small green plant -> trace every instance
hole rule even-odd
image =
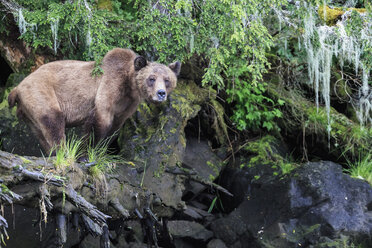
[[[217,194],[212,201],[210,206],[208,210],[208,213],[210,213],[214,210],[212,209],[218,209],[224,211],[224,207],[223,206],[222,201],[218,194]],[[218,205],[217,203],[219,203],[219,207]]]
[[[343,154],[347,154],[345,153],[351,150],[352,154],[359,154],[360,156],[361,157],[368,156],[370,148],[370,139],[372,136],[372,128],[370,127],[357,126],[353,126],[348,132],[343,134],[345,135],[343,137],[346,141],[345,150]]]
[[[77,160],[82,154],[82,146],[83,142],[81,138],[80,139],[75,136],[74,136],[67,140],[63,140],[61,144],[51,151],[55,151],[56,156],[54,162],[55,168],[56,166],[57,171],[62,172],[63,174],[65,173],[67,168],[71,168],[73,170],[77,170],[77,166],[74,166]]]
[[[369,154],[364,157],[361,158],[354,163],[351,163],[349,160],[348,163],[349,168],[345,170],[345,171],[351,175],[351,177],[358,178],[367,181],[371,186],[372,184],[372,155],[370,154]]]
[[[279,164],[279,165],[281,169],[283,175],[289,174],[292,170],[296,168],[295,165],[296,164],[290,163],[284,161],[280,163]]]
[[[143,174],[141,180],[140,186],[142,189],[143,185],[144,179],[146,172],[146,168],[147,164],[146,161],[145,161]]]
[[[112,154],[109,150],[109,144],[112,137],[107,137],[109,138],[104,139],[99,142],[94,146],[93,146],[91,141],[87,149],[87,154],[88,160],[90,163],[94,163],[95,164],[91,168],[95,167],[99,170],[103,172],[109,172],[114,168],[117,163],[124,163],[123,158],[119,155]],[[95,170],[94,168],[93,171]]]
[[[87,158],[89,162],[93,164],[89,169],[89,173],[93,178],[95,186],[98,192],[104,193],[107,188],[107,184],[105,176],[105,172],[111,172],[115,168],[116,164],[121,164],[126,163],[121,156],[110,153],[109,149],[109,145],[112,138],[112,136],[98,142],[95,146],[92,138],[90,141],[87,150]]]
[[[208,210],[208,213],[211,213],[216,204],[216,202],[218,198],[217,195],[212,201],[210,206]]]

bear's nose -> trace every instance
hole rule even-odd
[[[160,101],[164,100],[166,95],[166,91],[164,90],[158,90],[157,93],[158,98]]]

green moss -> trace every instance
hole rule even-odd
[[[176,89],[173,91],[171,104],[174,109],[179,113],[180,113],[183,119],[188,119],[199,111],[201,107],[200,106],[206,99],[210,98],[214,99],[216,96],[216,92],[212,89],[203,89],[198,87],[194,82],[190,81],[180,81],[177,85]]]
[[[218,143],[222,144],[226,143],[226,140],[228,136],[227,126],[224,119],[225,112],[223,107],[219,102],[214,99],[210,101],[211,105],[212,106],[214,110],[216,115],[212,124],[212,128],[215,130],[216,134],[216,139],[220,142]]]
[[[273,175],[284,175],[290,173],[295,167],[296,169],[296,164],[288,161],[276,152],[273,148],[278,145],[278,141],[275,137],[270,135],[267,135],[256,141],[251,142],[245,145],[244,149],[251,155],[248,166],[251,167],[255,165],[261,164],[270,166],[274,170]],[[244,167],[244,165],[240,167]]]
[[[0,183],[1,192],[7,194],[11,194],[11,192],[8,187],[4,184]]]
[[[222,164],[215,164],[211,161],[207,161],[206,163],[213,171],[216,175],[218,175],[221,168]]]
[[[6,85],[7,88],[12,88],[18,85],[28,74],[22,73],[13,73],[11,74],[10,74],[7,80]]]
[[[111,0],[98,0],[98,8],[101,9],[105,9],[111,11],[112,11],[112,5]]]
[[[271,97],[284,100],[285,102],[282,109],[284,115],[283,122],[279,125],[285,133],[294,133],[297,137],[299,132],[307,136],[312,136],[317,137],[317,142],[326,149],[328,149],[328,136],[327,131],[328,121],[326,111],[324,107],[316,108],[315,104],[305,99],[301,94],[301,93],[294,90],[289,91],[285,90],[277,90],[273,84],[268,90]],[[347,118],[345,115],[341,114],[331,107],[330,110],[330,123],[331,127],[330,138],[330,148],[329,153],[337,157],[345,156],[351,158],[356,158],[363,154],[365,155],[369,150],[372,145],[372,132],[370,127],[364,128]]]
[[[8,102],[7,100],[3,100],[0,104],[0,110],[5,109],[3,108],[8,108],[9,107]]]
[[[141,161],[147,163],[148,167],[147,175],[158,177],[162,177],[165,166],[170,167],[175,166],[181,160],[182,152],[186,145],[184,130],[188,120],[195,117],[201,108],[201,105],[208,101],[208,97],[216,97],[215,91],[201,88],[191,81],[184,81],[180,80],[176,88],[169,97],[169,100],[162,104],[158,105],[142,103],[138,108],[137,113],[129,120],[125,124],[120,133],[118,142],[120,146],[123,156],[133,161]]]
[[[31,161],[21,156],[20,155],[21,161],[22,159],[23,164],[28,164],[33,163]]]
[[[338,8],[336,7],[332,8],[322,5],[324,6],[319,6],[318,10],[318,14],[321,20],[325,22],[328,26],[332,26],[336,24],[336,23],[341,17],[345,12],[342,8]],[[345,10],[347,11],[352,10],[358,11],[356,12],[360,13],[365,13],[366,11],[366,9],[362,8],[349,8]]]
[[[179,141],[183,148],[186,148],[186,139],[182,134],[179,138]]]
[[[362,244],[358,245],[354,244],[350,237],[345,236],[341,235],[341,237],[333,240],[329,239],[324,240],[326,241],[320,242],[314,247],[319,248],[326,248],[330,247],[337,248],[357,248],[357,247],[361,248],[365,247],[369,247],[370,246],[365,246]]]
[[[98,178],[102,176],[103,173],[101,169],[97,166],[91,166],[89,169],[89,171],[90,175],[94,178]]]
[[[248,143],[244,148],[248,153],[257,154],[250,159],[250,163],[254,163],[259,162],[265,164],[271,164],[271,160],[267,161],[269,157],[269,160],[273,155],[275,158],[275,155],[280,156],[278,155],[273,153],[272,147],[273,146],[271,145],[276,143],[276,138],[270,135],[268,135],[256,141]],[[267,162],[269,163],[264,163]]]

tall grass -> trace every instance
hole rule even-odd
[[[83,141],[80,137],[80,139],[75,136],[74,136],[70,138],[72,139],[67,140],[63,140],[60,145],[53,149],[51,150],[55,152],[56,156],[54,162],[55,168],[56,166],[57,171],[64,173],[66,172],[66,168],[67,169],[77,170],[75,164],[80,156],[82,156],[83,152],[82,145],[83,145]],[[50,154],[49,158],[52,155]]]
[[[353,177],[365,180],[371,185],[372,185],[372,156],[371,154],[367,154],[367,155],[363,157],[356,161],[357,162],[351,163],[349,160],[348,163],[349,168],[345,170],[348,173]]]
[[[109,144],[112,137],[109,137],[98,142],[98,144],[94,145],[93,139],[94,138],[90,137],[89,142],[85,142],[83,138],[77,138],[75,135],[68,140],[61,141],[61,144],[52,150],[56,154],[54,162],[57,171],[64,174],[70,169],[74,170],[78,170],[76,163],[80,157],[85,156],[88,161],[87,166],[89,166],[88,170],[93,178],[102,179],[102,181],[104,177],[104,173],[109,172],[119,163],[126,163],[121,156],[113,154],[109,151]],[[49,157],[51,157],[51,153]]]
[[[126,163],[123,158],[119,155],[114,154],[109,150],[109,146],[112,136],[98,142],[95,146],[92,138],[91,138],[88,146],[86,151],[88,160],[91,165],[89,168],[89,172],[93,179],[94,185],[98,193],[102,193],[104,196],[107,189],[107,184],[105,174],[111,172],[115,168],[117,164],[121,164]]]

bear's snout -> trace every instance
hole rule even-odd
[[[166,98],[166,91],[162,89],[161,89],[157,91],[157,96],[159,101],[164,101]]]

